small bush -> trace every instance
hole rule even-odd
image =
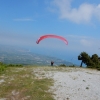
[[[14,66],[18,67],[22,67],[24,66],[20,64],[18,64]]]
[[[87,68],[93,68],[93,66],[87,66]]]
[[[98,71],[100,71],[100,68],[97,68]]]
[[[4,65],[0,65],[0,73],[4,72],[6,68]]]
[[[96,67],[97,69],[100,68],[100,64],[99,63]]]
[[[23,67],[23,65],[19,64],[11,64],[7,65],[7,67]]]
[[[75,65],[71,65],[68,67],[75,67]]]
[[[3,65],[2,61],[1,63],[0,61],[0,65]]]
[[[62,67],[66,67],[66,65],[64,64],[62,64],[58,66]]]
[[[100,69],[100,65],[98,64],[99,65],[91,66],[87,66],[87,68],[90,68],[99,70]]]
[[[14,67],[16,65],[10,64],[8,65],[6,66],[8,67]]]

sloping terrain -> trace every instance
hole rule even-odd
[[[26,66],[28,67],[23,67],[19,68],[15,67],[16,68],[9,67],[4,74],[1,74],[0,77],[0,100],[100,100],[100,71],[98,71],[94,69],[83,68],[73,67],[74,68],[66,67],[52,67],[44,66],[46,67],[40,66],[36,67],[32,66]]]

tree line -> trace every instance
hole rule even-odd
[[[88,53],[84,52],[81,52],[79,56],[78,55],[78,60],[82,60],[81,61],[80,67],[82,67],[83,62],[88,68],[94,68],[98,69],[99,68],[100,70],[100,58],[97,54],[93,54],[91,57]]]

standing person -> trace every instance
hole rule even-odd
[[[53,66],[54,62],[52,60],[51,62],[51,66]]]

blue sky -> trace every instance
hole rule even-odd
[[[70,61],[73,60],[72,62],[77,62],[78,64],[77,57],[80,53],[84,51],[90,54],[91,55],[97,53],[100,57],[100,32],[100,1],[98,0],[48,0],[0,0],[0,44],[12,45],[19,46],[24,46],[28,48],[33,50],[33,52],[48,55],[53,56]],[[59,35],[64,37],[68,40],[69,44],[67,46],[61,41],[57,39],[48,39],[41,41],[41,43],[37,45],[36,41],[41,35],[45,35],[46,34],[52,34]]]

